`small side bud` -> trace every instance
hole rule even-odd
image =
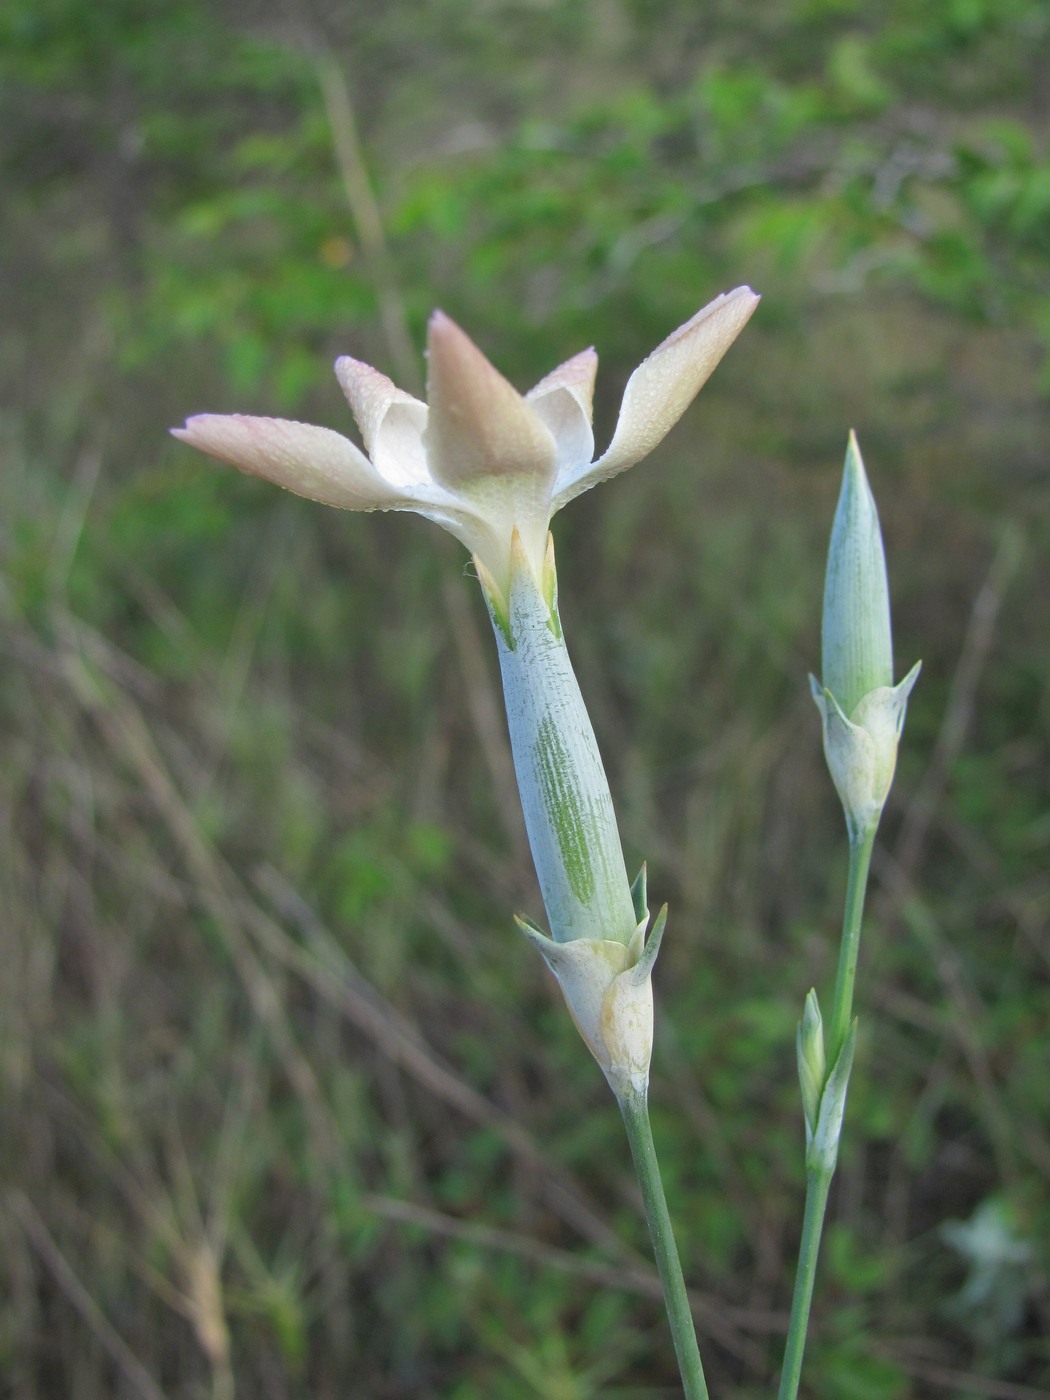
[[[836,1061],[829,1074],[821,1097],[817,1120],[807,1147],[806,1162],[808,1171],[830,1176],[835,1168],[857,1035],[857,1022],[854,1018]]]
[[[870,835],[877,826],[892,783],[908,699],[922,665],[918,662],[899,685],[893,686],[892,645],[888,584],[879,520],[855,436],[851,433],[845,461],[843,483],[832,530],[825,583],[822,630],[823,682],[810,677],[812,693],[822,719],[825,756],[844,809],[851,840]]]
[[[812,988],[806,998],[803,1018],[798,1025],[796,1043],[798,1068],[806,1126],[807,1148],[811,1145],[817,1126],[821,1099],[826,1075],[826,1055],[822,1019],[816,992]]]

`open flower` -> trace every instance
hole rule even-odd
[[[347,438],[327,428],[280,419],[208,414],[190,418],[174,435],[214,457],[319,502],[355,510],[412,510],[440,524],[464,543],[505,596],[509,581],[512,537],[515,529],[537,578],[541,573],[550,518],[572,499],[600,481],[627,469],[648,454],[676,423],[754,311],[758,298],[747,286],[719,296],[666,339],[634,372],[628,381],[613,438],[607,450],[594,461],[591,419],[597,356],[591,348],[565,362],[522,397],[451,319],[438,310],[430,319],[428,334],[428,405],[403,392],[374,368],[345,356],[334,367],[363,438],[367,456]]]
[[[448,316],[435,311],[428,330],[428,404],[402,391],[376,369],[345,356],[335,367],[369,455],[331,429],[278,419],[211,415],[193,416],[175,436],[226,462],[319,502],[357,510],[412,510],[440,524],[467,546],[475,560],[497,640],[513,757],[528,834],[552,937],[524,919],[518,922],[558,980],[580,1031],[621,1102],[644,1093],[652,1048],[653,1014],[651,972],[663,932],[665,913],[650,932],[643,877],[629,885],[607,778],[562,635],[549,521],[556,511],[596,483],[626,469],[647,455],[676,423],[754,311],[759,297],[745,286],[715,299],[664,341],[630,376],[611,444],[595,461],[591,421],[597,356],[591,348],[565,362],[522,397]]]

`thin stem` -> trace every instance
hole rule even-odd
[[[835,1164],[833,1159],[829,1164],[807,1165],[807,1192],[798,1264],[778,1400],[797,1400],[825,1212]],[[839,1058],[850,1027],[864,903],[876,831],[873,827],[866,832],[850,839],[848,873],[840,953],[827,1048],[829,1074]]]
[[[794,1400],[798,1392],[824,1217],[831,1181],[831,1173],[808,1172],[807,1177],[807,1192],[797,1272],[778,1400]]]
[[[839,961],[827,1049],[827,1062],[830,1067],[834,1065],[845,1041],[852,1017],[853,992],[857,968],[863,909],[876,830],[873,826],[866,832],[850,839],[848,873]]]
[[[650,1123],[646,1093],[624,1095],[620,1103],[642,1196],[685,1394],[687,1400],[710,1400],[697,1343],[694,1325],[660,1174]]]

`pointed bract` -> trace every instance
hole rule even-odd
[[[558,982],[573,1020],[619,1101],[629,1094],[644,1094],[647,1089],[654,1034],[654,1014],[651,976],[666,924],[666,907],[646,940],[647,919],[640,923],[629,945],[589,938],[559,944],[546,936],[528,920],[517,918],[518,926],[537,950]]]
[[[896,687],[880,686],[863,698],[848,717],[831,692],[810,676],[811,691],[822,720],[825,758],[842,804],[851,836],[861,836],[877,827],[893,781],[898,747],[910,694],[918,678],[922,663],[917,663]]]
[[[808,1170],[829,1178],[835,1169],[857,1036],[857,1019],[851,1023],[841,1050],[827,1077],[821,1094],[816,1123],[807,1135],[806,1165]]]

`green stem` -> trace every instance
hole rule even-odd
[[[824,1217],[831,1181],[831,1173],[808,1172],[807,1177],[807,1190],[802,1235],[787,1342],[778,1395],[778,1400],[794,1400],[798,1392]]]
[[[850,839],[848,874],[839,962],[827,1048],[827,1061],[829,1068],[834,1065],[845,1041],[851,1021],[854,986],[857,968],[863,909],[876,831],[874,826],[866,832]]]
[[[710,1400],[697,1343],[694,1325],[660,1174],[651,1128],[645,1091],[637,1093],[629,1093],[619,1100],[642,1195],[686,1400]]]
[[[828,1166],[807,1166],[807,1192],[798,1264],[778,1400],[797,1400],[824,1219],[834,1168],[833,1160]],[[855,837],[851,834],[841,947],[827,1047],[828,1073],[833,1069],[842,1051],[850,1027],[864,903],[876,831],[874,827]]]

